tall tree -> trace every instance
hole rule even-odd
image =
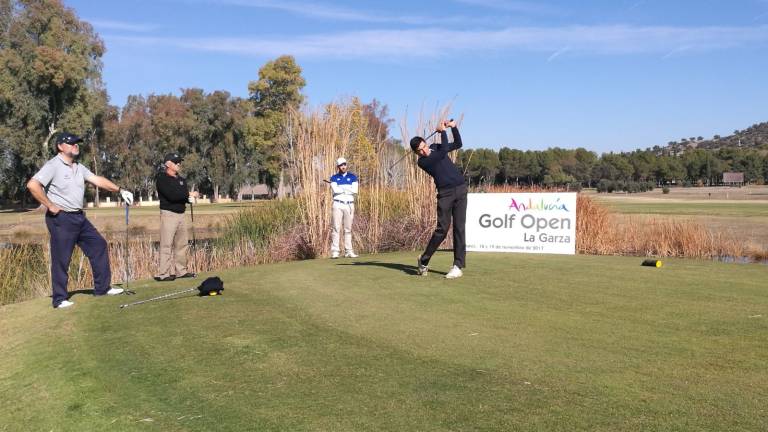
[[[259,80],[249,82],[248,88],[250,99],[253,105],[253,115],[248,119],[247,130],[249,142],[259,156],[264,181],[272,188],[276,187],[286,163],[287,148],[285,128],[288,110],[299,108],[303,101],[303,96],[301,92],[306,83],[301,74],[301,69],[292,56],[282,56],[265,64],[259,71]]]
[[[0,4],[0,24],[2,31],[0,58],[0,135],[4,136],[5,144],[14,153],[13,169],[17,170],[15,181],[24,181],[54,152],[48,142],[55,132],[65,129],[82,134],[92,125],[94,111],[90,105],[94,100],[90,95],[101,90],[101,58],[105,51],[104,45],[87,22],[79,20],[72,9],[65,7],[60,0],[3,0]]]

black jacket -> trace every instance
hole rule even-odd
[[[187,205],[189,193],[186,180],[182,176],[173,177],[164,172],[162,172],[157,175],[156,184],[160,202],[160,209],[171,211],[175,213],[184,213]]]
[[[462,148],[462,141],[457,127],[452,127],[452,134],[454,139],[454,143],[449,143],[446,130],[441,132],[441,144],[434,144],[430,146],[431,152],[428,157],[418,157],[418,166],[432,176],[437,189],[455,187],[466,184],[462,174],[452,161],[448,157],[448,152]]]

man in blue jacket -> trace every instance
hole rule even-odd
[[[359,257],[353,250],[352,241],[352,226],[355,208],[354,203],[355,196],[358,192],[358,179],[356,175],[348,171],[348,166],[345,158],[341,157],[337,159],[337,166],[338,172],[334,175],[330,177],[330,183],[333,195],[332,214],[332,237],[331,258],[335,259],[340,256],[340,232],[343,223],[344,231],[345,257],[352,258]]]
[[[428,274],[428,265],[432,256],[447,235],[448,229],[453,219],[454,263],[445,277],[451,279],[461,277],[465,266],[466,246],[465,229],[467,202],[467,186],[462,174],[448,156],[448,152],[462,148],[461,138],[455,121],[441,121],[436,130],[441,134],[441,144],[428,145],[424,139],[418,136],[411,139],[410,144],[412,149],[418,156],[418,166],[433,178],[437,191],[437,226],[424,252],[418,259],[418,273],[424,276]],[[451,128],[454,141],[449,144],[446,130],[447,126]]]

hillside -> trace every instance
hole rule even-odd
[[[684,138],[679,141],[670,141],[664,149],[664,153],[678,154],[693,148],[716,150],[724,148],[754,148],[764,150],[768,150],[768,122],[755,124],[748,128],[743,130],[735,130],[734,134],[723,137],[716,135],[710,139],[705,139],[701,136],[697,137]]]

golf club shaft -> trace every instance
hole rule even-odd
[[[400,163],[409,153],[406,151],[398,160],[389,167],[389,171],[390,170]],[[425,138],[424,139],[425,142],[429,140],[432,137],[440,131],[436,130],[433,132]],[[448,121],[453,121],[453,118]]]
[[[141,304],[145,303],[159,300],[171,297],[189,292],[197,290],[197,288],[191,288],[186,290],[167,294],[139,301],[121,305],[120,308],[124,308]]]
[[[194,218],[194,205],[191,201],[190,204],[190,208],[192,227],[192,263],[194,264],[196,261],[196,238]],[[199,271],[199,270],[196,265],[195,267],[195,271]]]

